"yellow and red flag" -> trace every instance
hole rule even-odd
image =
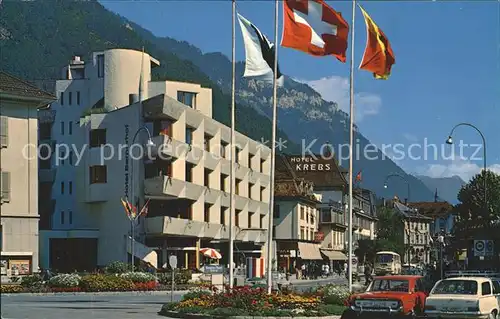
[[[128,200],[128,199],[124,198],[126,199],[121,198],[122,205],[123,205],[128,218],[130,218],[134,219],[136,215],[136,207],[132,206]]]
[[[383,32],[375,23],[363,8],[359,6],[363,14],[367,29],[367,43],[360,67],[360,69],[371,71],[376,79],[382,79],[386,80],[390,76],[392,64],[395,64],[395,57],[390,44],[387,38]]]

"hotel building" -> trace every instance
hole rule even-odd
[[[58,269],[93,269],[117,260],[128,261],[132,252],[131,227],[120,198],[128,198],[142,207],[149,199],[148,214],[137,219],[134,236],[134,256],[160,268],[167,263],[169,255],[176,254],[179,268],[198,268],[203,259],[198,250],[206,247],[220,249],[225,264],[228,259],[230,187],[230,128],[212,119],[212,91],[195,84],[167,81],[151,81],[151,69],[159,65],[159,61],[145,53],[133,50],[113,49],[94,53],[88,64],[76,56],[63,71],[63,79],[57,81],[56,88],[59,100],[50,107],[51,115],[40,126],[40,139],[51,145],[74,144],[74,149],[59,148],[59,160],[53,156],[40,169],[49,177],[41,182],[40,195],[51,199],[44,212],[44,229],[40,233],[42,266]],[[237,132],[236,137],[235,181],[235,210],[233,234],[235,241],[235,263],[243,261],[242,256],[261,256],[267,238],[270,162],[270,149]],[[145,146],[150,136],[154,145]],[[139,156],[141,149],[147,152],[147,156]]]

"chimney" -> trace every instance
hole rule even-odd
[[[129,105],[139,102],[139,95],[137,94],[129,94]]]

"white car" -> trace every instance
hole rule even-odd
[[[429,318],[451,318],[455,319],[466,318],[479,318],[496,319],[500,318],[499,313],[499,301],[500,285],[498,281],[483,277],[456,277],[454,278],[448,278],[437,282],[434,286],[426,300],[425,305],[425,315]]]

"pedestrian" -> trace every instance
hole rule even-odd
[[[371,282],[372,267],[371,266],[369,263],[366,263],[364,267],[365,283],[366,286],[368,286]]]

